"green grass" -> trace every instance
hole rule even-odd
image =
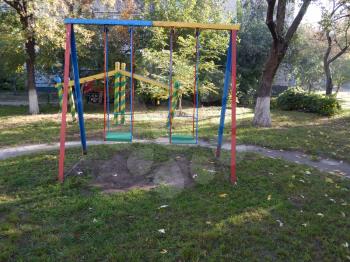
[[[317,115],[299,112],[278,111],[272,110],[273,128],[256,128],[251,125],[253,115],[252,110],[245,108],[238,108],[237,115],[238,124],[237,133],[238,143],[253,144],[277,149],[298,150],[313,155],[320,155],[350,161],[350,146],[348,136],[350,128],[350,110],[346,109],[342,114],[331,118],[321,117]],[[57,108],[43,108],[43,114],[36,116],[27,116],[25,108],[5,107],[0,107],[0,148],[5,147],[26,144],[59,142],[60,116]],[[164,107],[157,110],[140,109],[135,112],[135,120],[134,137],[152,139],[167,135],[166,120],[167,112]],[[209,108],[201,108],[199,114],[200,118],[199,125],[199,138],[216,140],[220,114],[220,107],[211,107]],[[85,111],[85,123],[88,139],[103,139],[103,119],[102,108],[98,106],[88,106]],[[191,135],[192,126],[190,118],[175,118],[173,133],[177,135]],[[70,114],[68,117],[67,140],[80,140],[78,124],[70,120]],[[226,141],[230,139],[230,115],[226,119],[226,127],[224,133]],[[125,127],[118,131],[124,132],[129,129],[128,122]],[[190,115],[193,109],[186,109],[185,112]]]
[[[239,179],[238,186],[231,186],[228,181],[229,154],[223,153],[222,162],[215,162],[215,178],[208,183],[204,182],[184,191],[172,198],[165,198],[156,191],[133,191],[111,195],[102,194],[89,186],[89,177],[69,177],[64,184],[57,183],[57,153],[46,153],[30,156],[19,157],[0,162],[0,261],[208,261],[321,261],[349,261],[350,252],[345,243],[350,243],[350,194],[350,181],[334,176],[323,174],[307,167],[289,163],[276,159],[265,158],[254,154],[239,154],[237,171]],[[181,154],[198,162],[216,161],[211,150],[205,149],[132,144],[128,145],[100,146],[90,147],[88,159],[109,159],[114,152],[126,149],[141,153],[153,150],[153,159],[158,162],[165,161],[175,154]],[[80,149],[68,149],[66,165],[67,170],[78,158]],[[159,233],[158,229],[165,229],[165,234]],[[170,206],[159,210],[160,205]],[[200,171],[197,166],[199,176],[204,175]]]

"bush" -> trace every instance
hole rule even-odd
[[[274,109],[278,108],[277,103],[277,98],[275,97],[271,97],[270,104],[270,109]]]
[[[341,109],[340,103],[338,101],[334,96],[327,96],[316,94],[310,94],[296,88],[292,88],[294,89],[289,89],[280,94],[277,99],[277,108],[284,110],[294,110],[306,112],[315,113],[326,116],[330,116],[334,115],[340,111]]]

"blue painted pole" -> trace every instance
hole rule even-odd
[[[71,41],[71,53],[72,63],[74,78],[74,85],[78,115],[79,120],[80,136],[83,150],[83,154],[87,154],[87,149],[86,138],[84,122],[83,109],[82,98],[80,86],[79,71],[77,53],[75,35],[73,26],[72,24]]]
[[[134,53],[133,46],[133,28],[132,26],[129,30],[130,34],[130,97],[130,124],[131,142],[133,139],[133,51]]]
[[[229,84],[231,77],[231,73],[230,75],[232,64],[231,58],[232,50],[232,38],[230,35],[229,49],[228,47],[226,66],[225,74],[224,87],[222,98],[222,106],[221,111],[220,122],[218,132],[218,140],[216,154],[217,157],[220,157],[222,144],[224,127],[225,123],[225,117],[227,100],[229,93]]]
[[[137,20],[126,20],[106,19],[93,19],[73,18],[67,18],[63,20],[65,24],[75,24],[96,25],[102,25],[104,26],[109,25],[130,26],[136,26],[149,27],[153,26],[153,21]]]

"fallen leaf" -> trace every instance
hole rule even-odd
[[[219,195],[219,197],[224,198],[228,196],[228,194],[227,193],[223,193]]]
[[[165,249],[163,249],[159,252],[162,254],[166,254],[168,251]]]
[[[324,217],[324,214],[320,213],[317,213],[318,216],[323,217]]]
[[[282,226],[284,225],[282,221],[278,220],[275,221],[278,222],[280,227],[284,227]]]
[[[163,234],[165,234],[165,229],[160,229],[157,231]]]

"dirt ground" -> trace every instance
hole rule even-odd
[[[152,160],[152,154],[146,155],[125,150],[125,151],[119,152],[107,160],[81,160],[74,165],[67,175],[91,175],[93,178],[91,184],[99,188],[106,193],[121,192],[136,188],[145,189],[160,188],[163,186],[171,187],[178,190],[190,187],[195,184],[196,175],[191,164],[192,161],[187,159],[184,155],[177,154],[165,161],[161,162]]]

